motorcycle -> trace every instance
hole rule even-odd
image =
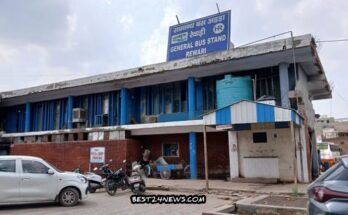
[[[109,163],[113,162],[112,161],[112,159],[110,159],[109,162],[99,167],[99,168],[97,167],[93,168],[94,172],[99,171],[97,170],[101,171],[101,174],[99,175],[94,173],[90,173],[86,175],[87,179],[91,178],[92,179],[97,177],[95,176],[98,176],[98,180],[90,181],[92,182],[90,188],[91,186],[90,192],[93,193],[97,190],[96,189],[104,188],[105,186],[106,181],[108,176],[113,173],[111,169],[110,168]],[[100,183],[96,183],[96,181],[98,182]]]
[[[97,189],[100,189],[104,187],[105,181],[105,179],[103,182],[103,178],[99,175],[95,173],[91,172],[86,172],[84,174],[87,179],[89,184],[88,189],[89,192],[91,193],[95,193]],[[80,167],[78,167],[73,170],[73,172],[74,172],[82,174]],[[96,169],[95,167],[94,172]]]
[[[110,167],[108,163],[106,164],[105,164],[99,167],[99,169],[102,173],[102,175],[105,179],[106,178],[114,172],[110,169]],[[95,172],[98,168],[96,167],[94,168]],[[108,161],[111,162],[112,162],[112,160]]]
[[[105,183],[105,187],[107,192],[110,196],[114,196],[115,195],[118,188],[122,189],[123,190],[129,189],[135,194],[144,194],[146,189],[145,182],[141,176],[141,175],[134,171],[130,170],[129,166],[125,160],[123,162],[123,167],[122,167],[108,176],[107,179]]]

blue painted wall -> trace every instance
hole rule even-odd
[[[216,77],[210,77],[200,80],[193,78],[187,80],[137,88],[124,91],[126,99],[123,102],[124,115],[121,114],[122,110],[122,106],[121,91],[116,91],[71,97],[70,103],[68,97],[55,100],[32,103],[30,106],[29,124],[25,125],[25,118],[16,117],[15,114],[7,111],[0,117],[0,121],[10,121],[5,119],[5,114],[12,122],[14,119],[24,123],[19,126],[12,124],[7,124],[8,131],[13,132],[24,131],[26,126],[28,131],[41,131],[72,128],[74,125],[72,122],[72,108],[82,108],[86,110],[86,127],[94,127],[101,126],[101,115],[103,115],[103,98],[108,95],[109,101],[108,126],[123,124],[138,123],[142,123],[142,118],[146,115],[158,115],[159,122],[179,121],[202,118],[204,111],[211,110],[215,107],[215,84]],[[16,109],[16,107],[10,107],[8,110]],[[22,114],[25,114],[25,106]],[[122,124],[122,115],[124,121]]]
[[[27,102],[25,108],[25,127],[24,131],[26,132],[30,132],[31,130],[31,103]]]
[[[74,98],[73,96],[69,96],[68,98],[67,109],[67,121],[68,129],[72,129],[73,127],[73,120],[72,122],[73,118],[72,120],[73,116],[73,112]]]
[[[102,126],[104,102],[103,101],[106,96],[109,99],[108,106],[107,126],[119,125],[120,121],[120,95],[118,91],[113,91],[111,92],[89,95],[75,97],[74,102],[74,108],[82,108],[86,110],[87,123],[87,127],[93,127]]]
[[[159,122],[162,122],[188,120],[187,115],[188,111],[188,103],[187,99],[188,95],[188,91],[187,87],[188,83],[187,81],[181,81],[177,82],[169,83],[157,85],[144,87],[139,88],[139,104],[140,108],[136,111],[140,111],[140,121],[142,122],[144,117],[148,115],[158,115]],[[200,89],[198,92],[202,92]],[[202,99],[202,95],[200,98]]]
[[[121,94],[120,98],[121,102],[120,115],[120,123],[121,125],[125,125],[128,124],[128,98],[129,96],[128,89],[124,88],[121,89]]]
[[[196,111],[198,112],[202,112],[203,110],[203,105],[204,103],[203,98],[204,100],[203,91],[203,84],[201,80],[197,81],[196,80],[195,86],[196,84]]]
[[[120,104],[119,92],[116,91],[112,92],[74,97],[70,97],[70,103],[68,98],[34,103],[27,103],[24,105],[6,108],[1,109],[0,121],[3,125],[3,129],[8,133],[38,131],[44,131],[62,129],[73,128],[72,117],[72,108],[84,108],[86,111],[87,127],[101,126],[100,122],[97,122],[100,117],[103,113],[103,100],[104,96],[108,96],[109,100],[108,107],[109,111],[107,125],[116,125],[120,123],[120,113],[119,102]]]
[[[127,100],[127,104],[128,108],[127,124],[136,124],[141,123],[140,114],[140,96],[141,92],[139,88],[134,89],[128,90]],[[121,109],[122,111],[122,106]]]
[[[191,77],[188,80],[188,107],[189,119],[192,120],[195,118],[196,102],[196,93],[195,78]]]
[[[4,108],[0,110],[3,127],[4,130],[9,133],[20,132],[24,132],[25,126],[25,105],[18,105],[20,106],[16,106],[8,108]]]
[[[216,101],[216,81],[218,77],[208,77],[210,78],[206,78],[202,79],[203,91],[203,109],[204,111],[208,111],[215,110],[217,106]]]
[[[159,121],[161,122],[165,122],[180,121],[184,121],[189,119],[188,113],[187,112],[183,112],[181,113],[165,114],[163,114],[159,115]]]
[[[67,119],[66,112],[67,108],[61,107],[65,105],[66,105],[66,100],[52,100],[54,101],[41,102],[32,104],[31,119],[32,117],[31,124],[31,131],[44,131],[58,129],[56,126],[56,114],[59,116],[59,129],[66,128],[67,128]],[[58,103],[60,106],[59,114],[57,113],[56,112]]]
[[[109,95],[109,126],[118,125],[119,123],[119,93],[115,92],[110,92]]]

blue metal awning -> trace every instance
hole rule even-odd
[[[225,125],[238,124],[261,123],[265,123],[288,122],[293,122],[296,124],[301,126],[303,123],[303,119],[298,112],[292,109],[257,102],[244,100],[235,103],[228,106],[214,111],[203,116],[203,121],[204,125]]]

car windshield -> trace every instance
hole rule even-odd
[[[62,173],[63,171],[59,169],[47,161],[45,162],[50,165],[50,167],[57,171],[58,172]]]

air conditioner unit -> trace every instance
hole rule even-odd
[[[78,123],[87,121],[86,120],[86,113],[85,109],[81,108],[74,108],[73,111],[73,123]]]

